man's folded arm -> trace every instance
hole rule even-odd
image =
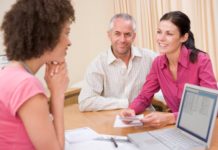
[[[80,111],[94,111],[107,110],[116,109],[127,108],[129,104],[128,99],[123,98],[123,99],[112,97],[105,97],[98,95],[87,96],[87,92],[84,96],[82,92],[79,97],[79,107]]]

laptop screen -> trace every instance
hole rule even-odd
[[[204,89],[192,87],[187,85],[183,94],[183,99],[181,105],[180,112],[178,118],[177,127],[186,132],[187,132],[192,135],[205,142],[209,141],[209,134],[212,127],[213,116],[215,115],[216,111],[216,105],[218,97],[218,94],[213,92],[208,91]]]

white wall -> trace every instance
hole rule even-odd
[[[112,16],[114,12],[113,1],[109,0],[72,0],[75,9],[76,15],[76,22],[72,24],[70,38],[71,38],[72,46],[69,48],[67,58],[70,80],[70,87],[74,83],[79,81],[83,79],[85,71],[87,66],[90,62],[99,52],[104,50],[108,48],[110,44],[107,35],[107,29],[109,20]],[[2,19],[5,13],[15,1],[16,0],[1,0],[0,11],[0,23],[2,23]],[[0,33],[0,54],[4,54],[3,50],[4,48],[2,41],[2,33]],[[37,74],[37,75],[45,85],[43,80],[44,72],[44,67]]]
[[[214,1],[214,11],[216,12],[214,14],[215,14],[215,17],[214,18],[218,18],[218,1],[216,0]],[[218,35],[218,19],[215,20],[215,26],[216,28],[215,27],[216,31],[215,32],[217,33],[215,35]],[[215,42],[216,42],[216,48],[218,48],[218,36],[217,37],[215,37]],[[217,51],[218,49],[216,49]],[[217,77],[218,78],[218,77]],[[217,80],[218,80],[218,79]]]
[[[67,58],[70,69],[71,83],[77,82],[83,79],[85,71],[88,65],[95,55],[96,56],[99,52],[108,48],[110,44],[108,39],[107,34],[108,23],[114,12],[113,5],[113,0],[74,0],[73,5],[74,3],[76,14],[76,23],[72,25],[71,31],[72,41],[72,45],[68,54]]]
[[[0,9],[0,26],[1,26],[3,18],[3,17],[5,13],[11,6],[16,0],[9,0],[11,1],[5,0],[1,0]],[[2,31],[0,29],[0,55],[6,54],[4,53],[3,38]]]

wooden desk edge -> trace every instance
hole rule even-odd
[[[65,98],[71,97],[73,95],[78,95],[80,93],[81,89],[82,88],[71,88],[67,89],[67,91],[65,93]]]

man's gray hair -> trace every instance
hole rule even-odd
[[[136,31],[136,22],[134,18],[128,14],[126,13],[120,13],[115,15],[111,18],[111,19],[109,23],[109,32],[114,26],[114,20],[120,18],[121,18],[128,21],[128,20],[132,22],[132,26],[134,31]]]

